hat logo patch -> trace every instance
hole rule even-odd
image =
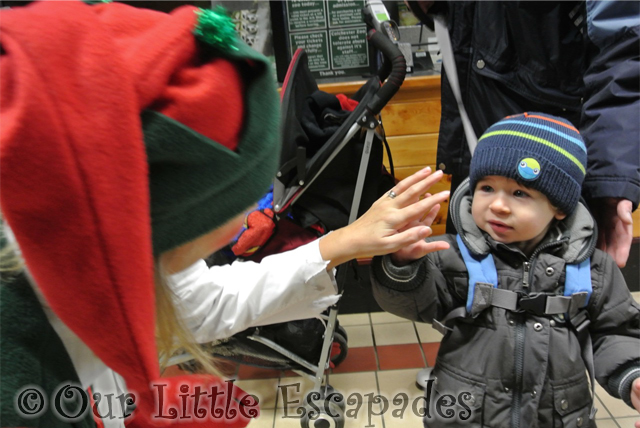
[[[538,161],[532,158],[525,158],[520,161],[518,165],[517,170],[519,174],[523,179],[528,180],[534,180],[538,178],[540,171],[540,165]]]

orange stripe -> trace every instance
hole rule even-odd
[[[541,116],[535,115],[531,115],[527,113],[524,113],[525,117],[529,117],[536,118],[543,120],[549,121],[557,124],[572,130],[578,133],[579,135],[579,131],[574,127],[565,123],[556,120]]]

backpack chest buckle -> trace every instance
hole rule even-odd
[[[544,294],[537,294],[532,296],[522,293],[518,293],[519,297],[517,307],[521,311],[531,313],[537,316],[542,316],[547,314],[547,301],[548,295]]]

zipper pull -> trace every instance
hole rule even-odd
[[[531,264],[528,262],[524,262],[523,265],[523,286],[524,288],[528,288],[529,286],[529,273]]]

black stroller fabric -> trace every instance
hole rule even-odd
[[[335,95],[318,90],[308,96],[306,100],[301,119],[301,126],[307,137],[307,141],[302,140],[301,142],[306,149],[308,157],[313,157],[317,152],[338,129],[339,127],[349,115],[349,111],[343,110],[339,100]]]
[[[306,54],[299,50],[292,61],[282,94],[282,117],[283,145],[281,153],[281,176],[279,180],[288,188],[302,180],[307,182],[313,179],[313,183],[305,188],[298,200],[292,203],[293,217],[299,219],[303,228],[318,220],[328,231],[347,226],[365,140],[365,129],[357,133],[318,176],[318,170],[345,137],[349,128],[365,111],[363,104],[379,89],[379,83],[374,80],[363,86],[352,98],[361,104],[352,111],[344,110],[336,96],[319,90],[308,68]],[[373,141],[358,215],[363,214],[377,199],[394,185],[394,181],[383,166],[383,149],[382,140],[376,136]],[[302,175],[295,168],[301,147],[305,152],[305,170]],[[383,133],[382,127],[377,130]]]

